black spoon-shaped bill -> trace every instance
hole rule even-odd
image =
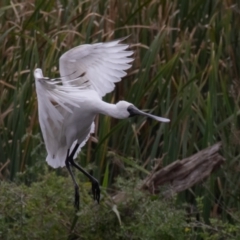
[[[144,112],[140,110],[133,105],[130,105],[127,110],[128,110],[128,111],[130,114],[129,118],[130,117],[132,117],[136,115],[141,115],[146,116],[153,119],[158,121],[161,122],[170,122],[170,119],[160,117],[147,113]]]

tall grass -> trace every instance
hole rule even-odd
[[[33,71],[35,67],[42,67],[45,75],[51,77],[58,76],[58,60],[62,53],[76,45],[114,39],[129,35],[125,42],[130,43],[133,50],[135,60],[131,69],[121,83],[117,84],[115,92],[106,96],[105,101],[114,102],[124,99],[157,115],[165,116],[171,119],[171,124],[161,124],[141,117],[119,121],[105,116],[100,116],[97,120],[97,129],[95,134],[98,139],[98,145],[90,141],[83,150],[80,158],[83,165],[94,162],[94,174],[100,179],[104,179],[104,185],[108,186],[123,169],[123,164],[137,165],[150,171],[156,159],[163,157],[164,165],[191,155],[200,150],[219,141],[223,142],[223,154],[227,161],[224,168],[212,177],[204,184],[179,195],[179,199],[184,201],[199,196],[204,196],[204,214],[206,222],[211,213],[212,206],[217,203],[226,216],[230,214],[230,209],[239,207],[239,200],[237,199],[239,182],[238,174],[239,164],[239,88],[240,51],[239,44],[239,4],[232,1],[205,1],[199,0],[183,1],[179,0],[169,1],[160,0],[98,1],[45,1],[41,0],[29,2],[3,0],[0,4],[0,115],[0,161],[3,165],[10,159],[10,163],[0,177],[13,179],[18,171],[24,171],[25,167],[33,165],[39,160],[43,161],[46,155],[44,145],[41,139],[38,121],[36,97],[34,87]]]

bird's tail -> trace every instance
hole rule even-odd
[[[49,153],[46,159],[47,163],[52,167],[54,168],[63,167],[65,166],[65,162],[68,149],[67,147],[62,147],[57,150],[56,154],[51,154]],[[75,159],[80,151],[81,150],[82,144],[81,144],[73,157]],[[72,147],[70,149],[70,153],[71,153],[73,149],[77,142],[77,139],[72,145]]]
[[[52,167],[54,168],[63,167],[65,166],[65,161],[67,152],[67,148],[61,148],[57,151],[56,155],[50,154],[49,153],[46,159],[47,163]]]

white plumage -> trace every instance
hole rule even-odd
[[[113,90],[116,82],[119,82],[126,74],[126,70],[131,67],[132,58],[129,57],[134,53],[126,49],[130,46],[121,43],[122,39],[114,41],[105,43],[98,43],[90,45],[87,44],[76,47],[63,54],[60,59],[60,72],[61,78],[57,79],[50,79],[43,76],[41,69],[36,69],[34,73],[38,100],[39,120],[44,140],[48,154],[46,160],[48,164],[54,168],[62,167],[66,165],[73,179],[75,186],[75,207],[79,201],[79,195],[74,177],[69,166],[69,163],[77,168],[90,178],[93,184],[93,189],[94,196],[99,194],[95,199],[99,201],[100,193],[100,189],[94,185],[99,183],[95,179],[87,173],[73,161],[77,154],[84,145],[93,131],[94,133],[94,119],[97,114],[105,114],[119,119],[129,117],[135,115],[144,115],[152,118],[158,121],[169,122],[169,119],[159,117],[145,113],[137,109],[133,104],[123,101],[121,101],[116,104],[110,104],[102,101],[102,97]]]
[[[114,42],[81,45],[70,50],[63,54],[60,59],[60,73],[62,78],[63,86],[57,85],[60,81],[51,81],[43,76],[40,69],[35,70],[36,87],[38,99],[39,111],[39,119],[48,154],[47,159],[48,164],[55,168],[65,166],[66,153],[68,148],[74,146],[77,139],[80,144],[78,151],[83,147],[90,135],[94,130],[94,120],[95,116],[98,112],[96,108],[98,103],[102,105],[101,97],[110,92],[115,88],[114,83],[120,81],[122,77],[126,75],[125,71],[132,65],[128,64],[134,59],[128,57],[134,52],[125,50],[129,47],[125,44],[120,44],[120,39]]]

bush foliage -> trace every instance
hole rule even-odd
[[[177,236],[184,236],[184,229],[186,225],[184,221],[184,211],[176,209],[173,204],[161,201],[157,197],[153,198],[136,190],[125,180],[121,180],[121,190],[128,195],[126,200],[117,205],[109,201],[110,197],[105,193],[100,204],[94,203],[87,190],[90,190],[90,184],[81,184],[81,208],[79,212],[75,213],[73,206],[73,186],[70,177],[58,176],[53,171],[42,176],[41,180],[37,181],[29,186],[19,183],[1,182],[0,193],[0,238],[3,239],[159,239],[160,236],[164,239],[176,239]]]
[[[23,174],[17,178],[17,183],[1,181],[0,186],[0,239],[10,240],[21,239],[117,239],[131,239],[135,240],[156,239],[222,239],[235,239],[240,233],[239,225],[235,225],[230,223],[225,223],[219,219],[211,218],[211,225],[205,224],[203,218],[203,203],[201,198],[197,199],[197,204],[194,212],[187,214],[188,205],[177,204],[176,199],[166,200],[159,196],[152,196],[138,190],[136,185],[140,180],[135,177],[136,170],[130,168],[126,172],[126,176],[117,179],[115,186],[119,193],[125,196],[117,203],[113,202],[111,196],[102,188],[102,198],[99,205],[93,201],[89,194],[90,190],[90,183],[84,183],[80,184],[81,194],[81,206],[80,211],[76,212],[73,207],[74,194],[72,182],[70,177],[66,177],[64,171],[62,175],[58,175],[53,171],[44,170],[44,173],[38,176],[35,182],[28,186],[24,182],[31,169],[29,169]],[[239,215],[235,214],[235,220],[239,221]]]

